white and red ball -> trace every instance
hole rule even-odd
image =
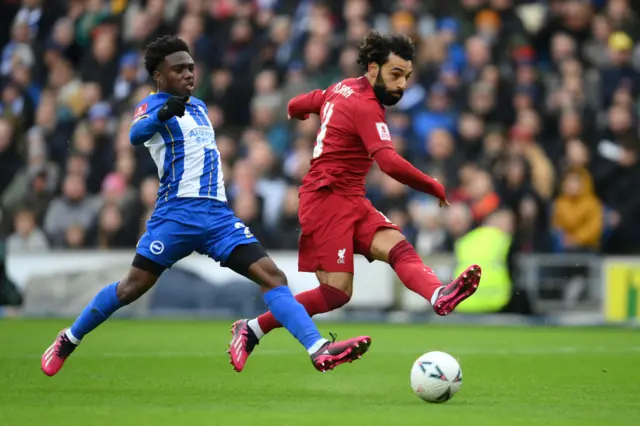
[[[433,351],[424,354],[417,359],[412,366],[410,378],[411,382],[411,386],[416,395],[425,401],[432,403],[442,403],[447,401],[453,397],[460,389],[462,382],[462,372],[458,361],[450,355],[446,353],[438,351]]]

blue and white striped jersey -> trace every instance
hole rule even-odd
[[[156,114],[171,95],[162,92],[149,94],[136,108],[130,131],[130,140],[133,145],[144,145],[148,148],[153,159],[157,166],[160,183],[157,205],[175,198],[210,198],[223,202],[227,202],[220,156],[216,143],[214,130],[208,118],[206,105],[200,100],[194,97],[190,97],[183,117],[174,117],[164,122],[159,121]]]

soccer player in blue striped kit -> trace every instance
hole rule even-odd
[[[106,320],[119,308],[135,301],[151,288],[165,269],[195,251],[208,256],[260,285],[265,303],[276,318],[307,350],[316,369],[324,371],[359,358],[368,350],[371,340],[368,335],[332,343],[323,338],[303,306],[295,300],[288,287],[286,278],[247,228],[234,214],[227,203],[220,159],[213,128],[208,118],[205,104],[200,100],[190,96],[194,89],[194,62],[184,41],[174,36],[162,36],[145,49],[145,67],[157,84],[157,92],[150,95],[137,106],[130,130],[131,144],[146,146],[157,165],[160,183],[155,211],[147,224],[147,231],[140,239],[130,270],[124,278],[103,288],[69,328],[63,329],[42,356],[41,367],[45,375],[52,376],[59,372],[64,363],[86,335]]]

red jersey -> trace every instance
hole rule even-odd
[[[385,120],[385,108],[378,102],[371,85],[364,77],[343,80],[323,91],[319,90],[293,98],[289,105],[290,114],[294,116],[298,111],[319,113],[321,122],[314,148],[310,169],[302,183],[301,192],[315,191],[323,187],[329,187],[334,193],[346,195],[365,195],[365,179],[374,161],[373,156],[379,150],[393,147],[389,130]]]
[[[316,191],[321,188],[330,188],[334,193],[344,195],[365,195],[365,179],[375,159],[383,172],[402,183],[414,189],[434,196],[445,202],[446,196],[444,187],[434,179],[418,170],[398,154],[393,147],[389,130],[385,121],[384,108],[378,101],[371,85],[365,77],[354,79],[347,79],[330,87],[324,91],[319,90],[297,96],[288,103],[288,111],[290,118],[305,119],[311,113],[320,114],[321,123],[314,149],[310,170],[303,179],[301,193]]]

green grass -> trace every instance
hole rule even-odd
[[[91,335],[73,355],[58,377],[48,378],[39,370],[40,356],[64,323],[52,320],[2,320],[0,324],[0,424],[4,426],[109,425],[223,425],[292,426],[337,424],[380,425],[428,424],[488,426],[541,426],[637,425],[640,420],[640,339],[637,331],[618,329],[500,328],[348,324],[321,324],[321,332],[337,331],[342,338],[367,333],[373,337],[372,351],[357,363],[344,365],[325,375],[314,371],[303,349],[281,329],[267,337],[252,356],[243,374],[234,373],[224,353],[229,337],[228,324],[213,322],[164,321],[110,321]],[[460,392],[449,402],[439,405],[426,404],[414,396],[408,384],[410,368],[416,357],[429,350],[445,350],[460,360],[465,381]]]

